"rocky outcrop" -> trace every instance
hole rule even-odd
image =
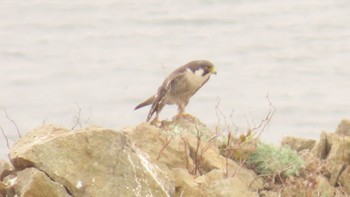
[[[115,196],[213,196],[217,197],[242,196],[252,197],[259,196],[269,197],[282,196],[298,196],[302,197],[317,196],[347,196],[350,192],[350,137],[346,135],[348,121],[344,120],[338,127],[337,132],[333,133],[322,132],[319,141],[290,137],[284,138],[282,144],[287,145],[298,152],[305,162],[299,176],[291,177],[282,177],[280,172],[258,175],[245,163],[245,159],[232,160],[225,152],[214,134],[200,121],[190,116],[183,116],[169,122],[163,121],[159,127],[143,123],[135,127],[125,128],[117,131],[98,127],[91,127],[79,130],[69,130],[52,125],[48,125],[35,129],[24,136],[10,149],[10,162],[0,161],[0,196],[32,196],[39,197],[43,196],[82,197],[92,196],[96,197]],[[250,155],[254,148],[249,148]],[[259,143],[258,140],[249,143]],[[246,141],[237,141],[241,143]]]
[[[292,196],[297,194],[301,196],[317,196],[321,193],[327,196],[348,196],[350,193],[349,180],[350,182],[350,137],[348,133],[350,126],[350,120],[342,120],[334,133],[328,132],[321,132],[319,140],[313,145],[311,145],[311,141],[307,140],[290,137],[283,140],[283,144],[288,145],[298,151],[300,151],[300,155],[305,159],[305,165],[302,176],[298,181],[294,181],[292,185],[285,188],[284,196]],[[308,187],[302,187],[296,188],[297,183],[303,183],[308,185]],[[308,144],[305,142],[310,142],[310,145],[302,146],[302,144]]]
[[[96,127],[73,131],[60,128],[52,125],[48,125],[34,130],[19,140],[11,150],[10,155],[11,161],[17,171],[15,183],[12,186],[16,194],[22,194],[34,186],[26,185],[31,182],[35,185],[40,185],[38,182],[49,185],[54,196],[80,196],[78,197],[90,196],[171,196],[174,192],[171,181],[171,176],[155,164],[152,164],[145,155],[134,146],[126,135],[121,132]],[[65,190],[58,189],[56,185],[61,185]],[[33,196],[48,196],[37,193]],[[27,176],[28,181],[18,181],[26,178]],[[28,168],[33,170],[28,173]],[[28,191],[34,192],[33,188]],[[34,174],[33,168],[37,170]]]
[[[4,164],[4,175],[0,187],[3,196],[15,196],[75,196],[79,197],[92,196],[192,196],[229,196],[233,194],[240,196],[258,196],[258,190],[263,188],[262,178],[258,177],[253,171],[242,167],[230,159],[223,157],[214,142],[215,137],[205,125],[193,118],[185,118],[170,122],[164,122],[160,128],[144,123],[132,128],[126,128],[119,131],[96,127],[92,127],[79,130],[68,130],[52,125],[47,125],[33,130],[21,138],[10,151],[10,157],[12,165]]]

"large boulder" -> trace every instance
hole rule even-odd
[[[11,196],[44,196],[49,193],[53,196],[74,196],[81,197],[94,196],[98,197],[113,196],[230,196],[258,196],[258,192],[264,188],[262,177],[257,176],[255,172],[244,167],[244,162],[239,164],[221,155],[218,146],[218,142],[215,135],[199,120],[189,116],[184,116],[168,122],[164,121],[159,128],[145,122],[135,127],[125,128],[119,131],[96,127],[77,130],[69,130],[51,125],[43,126],[28,133],[19,140],[10,151],[10,159],[14,167],[3,180],[0,180],[0,195],[5,193]],[[40,193],[42,188],[46,188]]]
[[[90,196],[171,196],[173,192],[170,180],[167,175],[158,167],[151,163],[145,155],[135,148],[126,135],[121,132],[96,127],[73,131],[60,128],[52,125],[48,125],[34,130],[30,132],[19,140],[11,150],[10,155],[11,161],[17,170],[24,170],[28,168],[35,168],[44,172],[51,179],[58,184],[63,185],[72,196],[77,196],[81,197]]]

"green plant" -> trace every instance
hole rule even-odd
[[[255,170],[259,174],[272,174],[286,176],[284,177],[299,175],[299,171],[304,163],[303,159],[293,150],[288,147],[284,146],[278,148],[271,145],[266,144],[262,143],[259,143],[255,151],[247,161]]]

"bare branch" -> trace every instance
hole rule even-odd
[[[72,128],[73,131],[79,124],[80,129],[82,127],[80,121],[81,112],[81,108],[79,104],[79,103],[76,102],[76,105],[78,109],[78,115],[73,118],[76,120],[76,121]]]
[[[155,160],[159,160],[161,155],[167,146],[170,144],[172,138],[170,135],[169,140],[168,138],[162,148],[158,154],[157,159]]]
[[[92,116],[92,110],[90,106],[89,112],[89,116],[85,122],[86,126],[90,120]]]
[[[272,103],[269,98],[269,96],[267,92],[266,98],[269,104],[270,108],[270,109],[267,114],[263,120],[261,120],[260,124],[256,127],[251,130],[254,131],[255,131],[259,129],[261,130],[259,132],[255,132],[251,135],[254,136],[257,138],[258,138],[269,124],[272,119],[273,116],[276,110],[276,108]]]
[[[9,116],[7,112],[7,110],[2,108],[2,109],[4,112],[6,117],[14,126],[15,127],[19,138],[21,138],[21,134],[19,129],[15,121],[11,118]]]
[[[3,136],[4,136],[4,137],[6,141],[7,147],[10,151],[10,147],[8,138],[4,131],[2,127],[0,126],[1,131]]]

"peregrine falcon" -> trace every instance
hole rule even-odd
[[[184,114],[186,105],[188,104],[189,100],[209,79],[212,74],[216,74],[216,69],[214,65],[210,62],[206,60],[196,60],[188,63],[180,67],[175,70],[164,80],[162,84],[158,89],[157,93],[135,107],[135,110],[148,105],[152,105],[147,117],[146,121],[149,122],[155,112],[157,114],[151,123],[158,122],[158,116],[162,109],[165,105],[169,105],[176,104],[178,107],[178,115]]]

